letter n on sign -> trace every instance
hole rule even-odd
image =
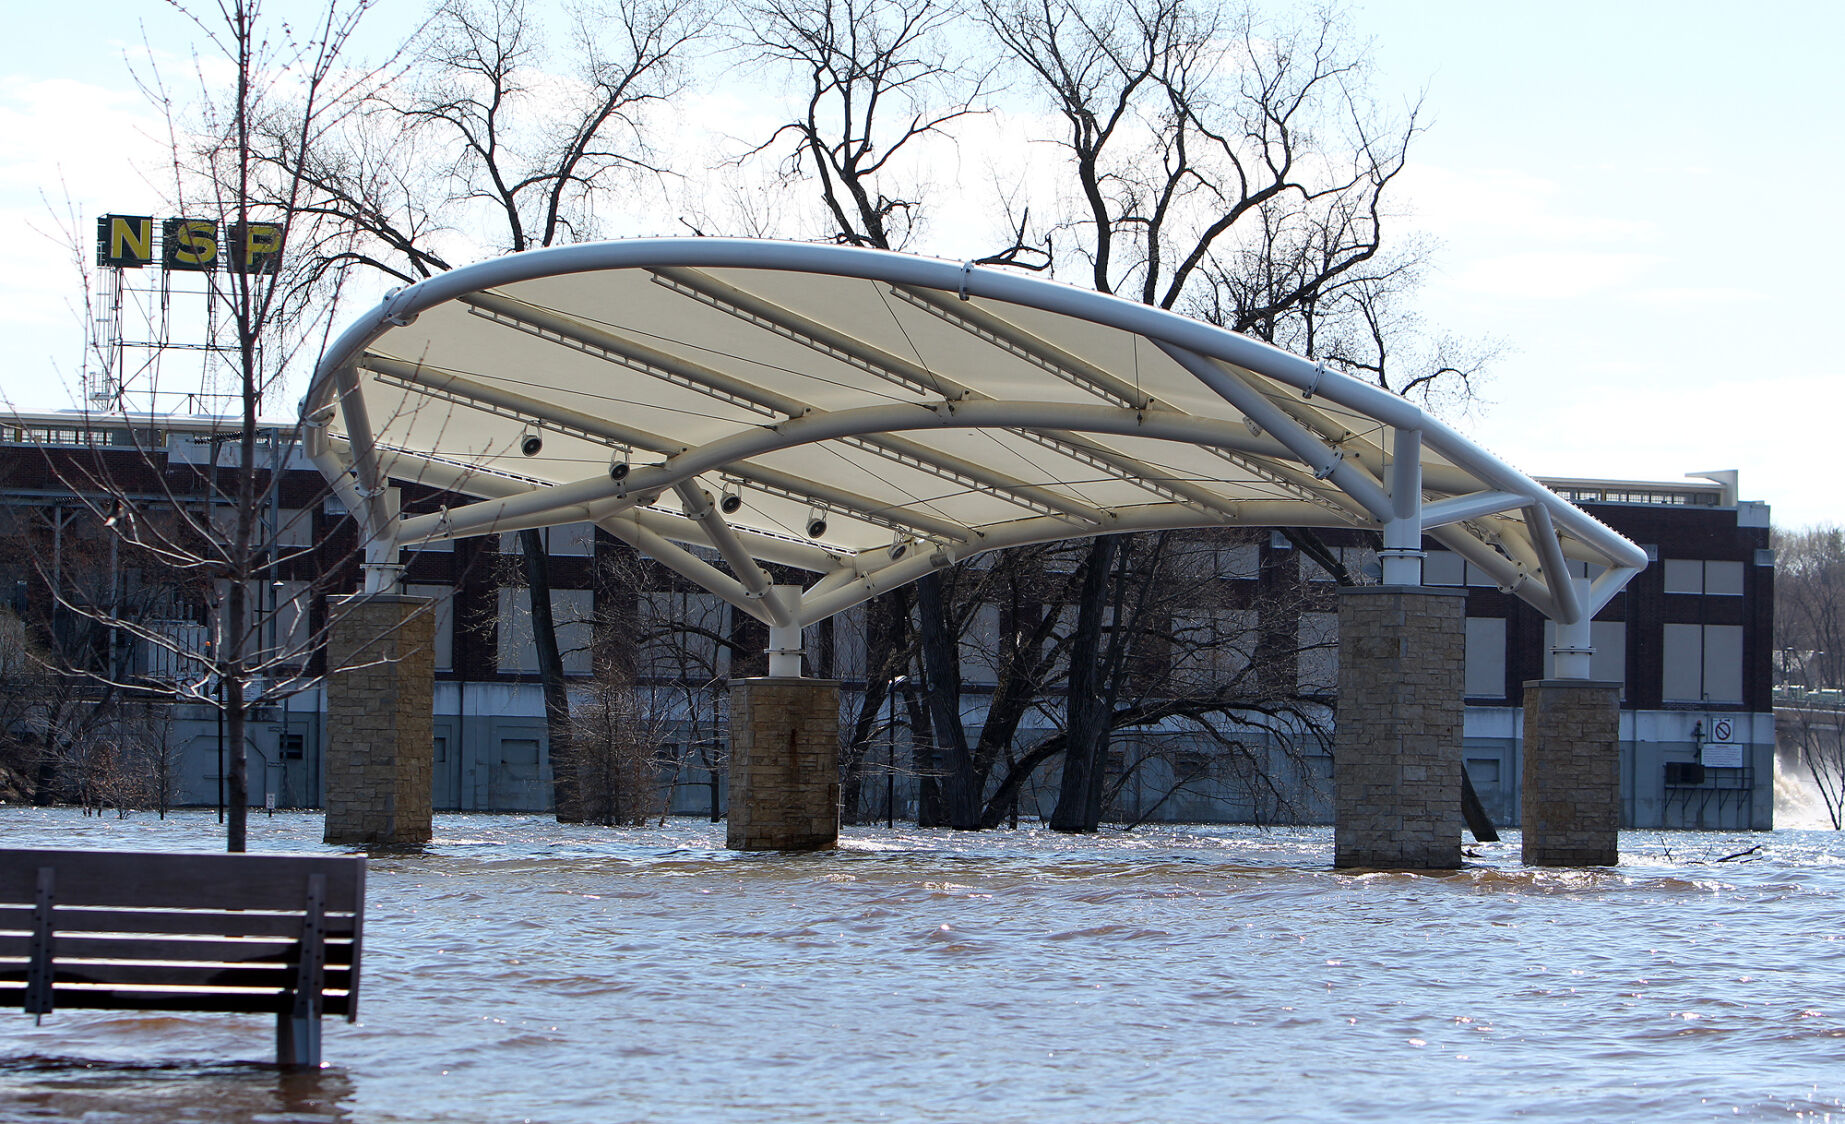
[[[154,261],[153,219],[149,216],[105,215],[97,219],[97,265],[141,269]]]

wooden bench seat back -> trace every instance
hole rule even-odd
[[[366,860],[361,857],[135,853],[94,851],[0,850],[0,1004],[40,1014],[57,1008],[246,1012],[313,1018],[325,1013],[356,1020]]]

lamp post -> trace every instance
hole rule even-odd
[[[893,678],[890,683],[887,698],[887,727],[886,825],[887,829],[894,828],[894,793],[895,707],[898,691],[908,680],[908,675],[900,675]]]

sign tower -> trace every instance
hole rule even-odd
[[[284,228],[271,223],[221,224],[215,220],[108,214],[97,218],[96,277],[88,311],[88,335],[82,383],[87,405],[100,411],[146,413],[216,413],[237,396],[226,380],[235,373],[236,337],[228,275],[274,273],[280,265]]]

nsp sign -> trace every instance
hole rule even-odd
[[[211,271],[223,265],[242,273],[276,273],[282,253],[284,227],[273,223],[228,223],[221,238],[219,224],[213,220],[170,218],[162,219],[159,264],[168,270]],[[97,265],[138,269],[155,263],[154,219],[150,216],[110,215],[97,219]]]

